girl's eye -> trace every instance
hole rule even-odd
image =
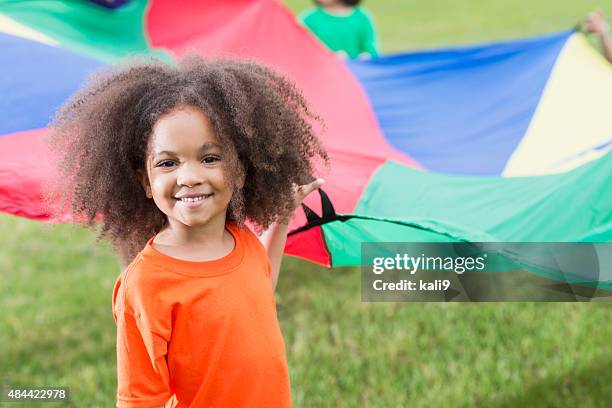
[[[220,160],[220,158],[216,156],[207,156],[202,159],[202,161],[206,164],[212,164]]]
[[[157,167],[170,167],[175,164],[174,163],[174,162],[169,160],[165,160],[157,164]]]

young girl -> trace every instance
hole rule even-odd
[[[317,7],[303,12],[299,17],[300,21],[331,50],[339,54],[353,58],[364,56],[376,57],[378,54],[376,33],[372,19],[368,12],[359,6],[360,0],[314,0]]]
[[[287,407],[291,405],[289,380],[284,345],[277,318],[273,293],[286,237],[288,219],[304,197],[323,183],[321,179],[313,181],[314,161],[328,162],[326,153],[310,127],[313,117],[299,91],[281,76],[257,64],[224,60],[207,62],[193,55],[172,66],[157,62],[137,61],[94,77],[57,114],[50,131],[50,144],[63,154],[62,170],[74,213],[82,216],[90,227],[102,218],[101,237],[110,239],[128,266],[117,279],[113,295],[113,313],[117,326],[117,407]],[[248,219],[260,230],[268,228],[264,247],[243,222]]]

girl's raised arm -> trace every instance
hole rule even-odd
[[[283,253],[287,237],[289,219],[288,221],[273,224],[261,235],[260,240],[267,251],[271,265],[273,284],[275,290],[278,280]],[[311,183],[299,186],[295,186],[293,200],[295,209],[301,204],[305,197],[320,187],[324,183],[324,179],[317,179]]]

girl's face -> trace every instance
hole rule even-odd
[[[219,141],[207,116],[199,109],[192,107],[181,107],[159,118],[154,127],[149,142],[149,148],[146,162],[147,176],[143,183],[148,196],[152,197],[157,207],[167,216],[171,227],[197,227],[213,222],[224,226],[227,208],[232,195],[231,189],[227,184],[224,172],[222,150]]]

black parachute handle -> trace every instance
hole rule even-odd
[[[305,231],[316,226],[318,226],[337,220],[342,220],[346,217],[338,216],[336,213],[332,203],[328,196],[323,189],[320,188],[317,190],[320,196],[322,212],[321,217],[313,211],[313,210],[303,203],[301,205],[307,220],[307,222],[304,226],[292,231],[287,235],[290,236]]]

